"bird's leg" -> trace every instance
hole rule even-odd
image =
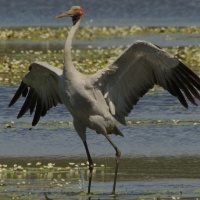
[[[83,141],[87,155],[89,164],[89,179],[88,190],[88,194],[91,194],[90,190],[91,188],[92,177],[93,167],[93,161],[90,155],[90,154],[87,143],[86,141]]]
[[[121,154],[121,152],[116,145],[115,145],[107,134],[105,134],[106,139],[108,140],[111,145],[112,145],[116,152],[116,158],[115,171],[114,180],[112,194],[115,194],[116,183],[117,179],[118,170],[119,166],[119,162]]]

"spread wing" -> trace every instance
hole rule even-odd
[[[200,99],[200,96],[198,92],[200,89],[200,78],[180,61],[158,47],[150,43],[143,41],[137,41],[131,46],[111,64],[106,68],[101,70],[96,74],[91,77],[91,84],[95,87],[99,88],[102,92],[110,109],[111,114],[121,123],[125,124],[125,117],[130,113],[134,106],[144,94],[156,84],[161,86],[174,96],[178,98],[182,105],[187,108],[188,106],[185,96],[192,104],[197,105],[194,98]]]
[[[34,117],[32,123],[33,126],[37,124],[41,116],[45,116],[48,110],[59,103],[62,103],[58,91],[58,86],[59,78],[63,71],[46,63],[40,62],[35,62],[31,64],[29,68],[29,72],[25,75],[19,87],[11,101],[9,105],[9,107],[13,105],[19,98],[21,95],[26,98],[26,99],[17,117],[18,118],[22,117],[29,109],[31,114],[35,111]]]

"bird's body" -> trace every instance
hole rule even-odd
[[[94,86],[94,85],[91,81],[93,76],[83,74],[76,70],[73,64],[71,57],[71,44],[73,38],[69,37],[66,41],[65,47],[64,58],[64,68],[62,76],[60,77],[59,86],[59,94],[63,103],[71,113],[73,117],[75,127],[78,133],[82,140],[86,140],[86,127],[94,130],[98,133],[104,133],[102,134],[113,133],[118,134],[115,128],[115,121],[113,117],[109,112],[109,108],[103,95],[99,88]],[[80,24],[81,18],[73,27],[70,31],[69,36],[74,34]]]
[[[20,117],[29,110],[31,114],[35,111],[32,126],[37,124],[41,116],[44,116],[51,107],[55,106],[59,103],[64,104],[73,117],[73,123],[76,130],[83,142],[85,147],[89,163],[89,171],[90,169],[89,180],[88,193],[90,193],[91,182],[92,178],[93,162],[89,152],[86,140],[86,129],[89,128],[100,134],[104,135],[116,151],[116,158],[115,175],[112,194],[115,190],[120,155],[120,151],[114,143],[109,138],[109,134],[123,135],[116,125],[119,123],[126,125],[125,119],[142,96],[146,94],[155,84],[159,85],[169,92],[173,96],[177,97],[182,105],[187,108],[188,106],[185,96],[192,104],[197,105],[195,98],[200,99],[199,90],[200,92],[200,78],[186,66],[173,56],[157,46],[145,41],[136,41],[118,57],[115,61],[105,68],[92,75],[85,75],[76,70],[73,64],[71,56],[71,47],[73,37],[81,22],[81,18],[83,14],[82,8],[78,6],[73,6],[70,10],[57,16],[58,18],[66,16],[71,16],[73,21],[73,25],[69,33],[65,44],[64,53],[64,62],[63,71],[46,63],[39,62],[35,62],[30,65],[29,71],[23,79],[9,106],[13,105],[21,95],[27,98],[19,113],[18,117]]]
[[[89,76],[84,76],[78,73],[77,78],[72,77],[66,78],[65,76],[61,76],[59,83],[59,94],[62,101],[72,115],[76,126],[81,126],[85,128],[83,129],[89,128],[94,130],[98,133],[101,133],[100,128],[103,124],[103,129],[106,129],[106,132],[111,133],[113,130],[115,125],[115,121],[113,117],[109,112],[109,108],[101,92],[97,89],[92,86],[89,79],[88,80]],[[79,131],[79,135],[82,139],[86,137],[85,132]]]

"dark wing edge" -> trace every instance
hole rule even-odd
[[[101,70],[95,75],[91,76],[91,84],[100,89],[110,109],[111,114],[115,117],[116,120],[125,125],[126,124],[125,119],[142,96],[146,94],[156,84],[162,87],[175,97],[177,97],[181,104],[186,108],[188,108],[187,98],[192,104],[197,105],[195,98],[200,99],[199,90],[200,92],[200,79],[194,72],[173,56],[160,48],[146,41],[137,41],[126,50],[111,64],[106,68]]]
[[[33,119],[32,124],[34,127],[39,121],[41,116],[45,116],[48,110],[55,106],[59,103],[62,104],[58,91],[58,86],[59,78],[63,71],[46,63],[40,62],[34,62],[30,65],[29,70],[29,71],[23,78],[19,87],[8,105],[9,107],[16,103],[16,101],[21,97],[19,96],[26,97],[26,98],[22,107],[21,108],[17,117],[18,118],[22,117],[29,109],[31,114],[35,111]]]

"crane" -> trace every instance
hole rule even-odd
[[[44,62],[34,62],[30,65],[28,73],[24,76],[19,87],[10,102],[9,106],[11,106],[18,100],[20,96],[26,97],[17,118],[21,117],[29,110],[31,115],[34,112],[32,124],[34,127],[37,124],[41,116],[45,116],[48,110],[59,103],[64,105],[72,115],[74,128],[80,137],[84,145],[89,163],[88,194],[91,194],[91,188],[93,165],[93,161],[90,154],[86,138],[86,128],[94,130],[98,134],[103,134],[115,150],[116,154],[115,161],[115,168],[112,194],[115,194],[118,170],[121,153],[119,149],[108,136],[112,134],[124,136],[117,126],[117,122],[126,125],[125,119],[143,95],[145,95],[156,84],[162,87],[172,95],[176,97],[185,108],[188,108],[188,103],[186,99],[196,106],[196,99],[200,100],[199,89],[200,91],[200,78],[191,70],[179,60],[159,47],[149,42],[143,41],[136,41],[129,47],[114,61],[107,66],[94,74],[88,75],[80,73],[74,66],[72,61],[71,50],[73,37],[81,22],[84,12],[81,6],[72,6],[71,9],[58,15],[57,18],[68,16],[72,17],[73,24],[70,30],[64,46],[64,61],[63,70],[59,69]]]

